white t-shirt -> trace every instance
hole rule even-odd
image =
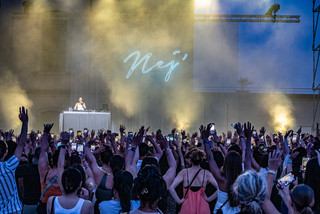
[[[121,206],[120,201],[108,200],[110,201],[104,201],[99,204],[99,207],[100,213],[117,214],[121,211],[122,207]],[[134,210],[139,208],[140,206],[140,201],[136,201],[132,200],[131,203],[131,210]]]

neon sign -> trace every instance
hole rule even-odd
[[[142,73],[145,74],[149,73],[150,72],[155,68],[161,69],[165,68],[169,68],[164,80],[167,82],[170,78],[172,72],[179,66],[180,62],[176,62],[175,60],[172,60],[166,64],[165,65],[163,61],[159,61],[154,65],[146,69],[147,65],[149,61],[152,56],[152,53],[149,53],[144,56],[140,59],[140,55],[141,55],[140,51],[136,51],[132,53],[124,60],[124,64],[125,63],[131,58],[135,56],[136,56],[134,61],[126,76],[127,79],[129,79],[132,74],[141,63],[143,63],[142,68]],[[181,53],[180,52],[179,50],[178,50],[172,53],[174,56]],[[187,53],[183,56],[182,60],[184,61],[187,59],[188,55]]]

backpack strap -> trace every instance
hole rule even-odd
[[[50,182],[47,184],[42,193],[40,197],[40,201],[42,201],[43,197],[44,197],[44,195],[49,188],[50,188],[52,184],[56,182],[58,177],[56,174],[55,176],[51,178]]]

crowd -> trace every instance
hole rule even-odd
[[[200,126],[199,132],[189,134],[182,130],[173,129],[169,135],[164,136],[160,130],[154,133],[142,126],[137,133],[125,133],[125,126],[120,126],[119,133],[100,130],[96,132],[87,130],[63,132],[58,135],[50,134],[53,124],[45,124],[42,132],[28,132],[28,111],[22,106],[18,115],[22,123],[21,133],[15,137],[13,131],[1,131],[0,150],[0,214],[15,213],[72,213],[76,214],[105,213],[116,214],[120,213],[141,214],[165,213],[172,214],[178,213],[203,214],[209,213],[226,214],[274,214],[279,213],[299,214],[320,213],[320,135],[318,125],[316,136],[301,133],[301,127],[296,133],[291,130],[285,133],[267,134],[264,127],[257,132],[250,123],[236,124],[234,134],[230,131],[219,136],[213,125]]]

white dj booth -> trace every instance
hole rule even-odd
[[[70,130],[68,129],[73,127],[74,131],[80,130],[84,130],[82,129],[87,128],[90,130],[94,129],[95,130],[103,129],[106,130],[110,129],[111,119],[111,114],[110,112],[106,112],[84,111],[65,111],[61,113],[60,112],[59,125],[59,130],[60,132]]]

